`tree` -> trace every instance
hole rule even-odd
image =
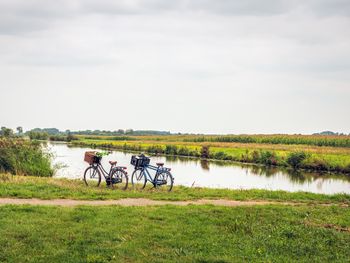
[[[1,127],[1,135],[5,137],[11,137],[13,134],[13,130],[9,128],[3,127]]]
[[[23,128],[20,126],[19,125],[16,129],[18,134],[21,135],[23,132]]]
[[[127,129],[125,132],[125,134],[133,134],[133,129]]]

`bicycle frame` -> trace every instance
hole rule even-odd
[[[168,168],[156,166],[151,165],[147,165],[142,168],[142,173],[145,173],[146,180],[153,184],[155,183],[155,179],[157,175],[161,172],[166,171],[170,171],[170,169]],[[153,179],[148,169],[155,171],[156,171],[155,175],[154,175]]]
[[[101,163],[99,163],[95,164],[91,165],[91,166],[96,168],[97,169],[101,172],[105,179],[109,177],[110,176],[112,172],[113,167],[112,165],[109,172],[108,172],[105,170]]]

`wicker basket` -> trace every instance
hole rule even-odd
[[[92,151],[87,151],[89,152],[85,152],[84,161],[90,164],[91,165],[95,163],[99,163],[101,161],[101,157],[96,156],[96,152]]]

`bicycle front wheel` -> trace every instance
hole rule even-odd
[[[128,186],[128,176],[126,172],[122,169],[116,168],[112,173],[110,177],[111,178],[110,180],[112,187],[113,188],[115,189],[126,190]]]
[[[136,190],[140,190],[145,188],[147,180],[146,179],[143,169],[138,169],[133,172],[131,180],[132,182],[133,188]]]
[[[154,184],[156,188],[161,188],[165,189],[170,192],[172,190],[173,186],[173,182],[174,180],[172,174],[168,171],[162,171],[156,175]]]
[[[101,176],[100,172],[97,167],[91,166],[87,168],[84,173],[84,181],[87,186],[98,187],[100,184],[101,180]]]

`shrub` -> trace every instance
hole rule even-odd
[[[203,158],[208,159],[210,155],[209,148],[210,147],[205,145],[204,146],[203,145],[201,149],[200,156]]]
[[[177,146],[175,145],[166,145],[165,152],[165,154],[174,155],[176,155],[178,151]]]
[[[287,164],[294,168],[295,169],[299,168],[302,162],[307,158],[307,154],[306,153],[302,151],[297,151],[299,152],[293,152],[289,153],[286,160]]]
[[[270,151],[261,151],[260,154],[259,159],[259,163],[267,165],[277,165],[277,159],[275,153]]]
[[[219,151],[220,152],[216,152],[214,155],[214,158],[220,160],[226,160],[228,157],[225,152]]]
[[[40,132],[30,131],[28,134],[29,138],[32,140],[47,140],[49,137],[48,133],[44,132]]]
[[[44,151],[40,144],[19,139],[0,139],[0,170],[3,172],[8,172],[14,174],[32,175],[41,176],[53,176],[53,169],[51,168],[51,164],[50,155]]]

